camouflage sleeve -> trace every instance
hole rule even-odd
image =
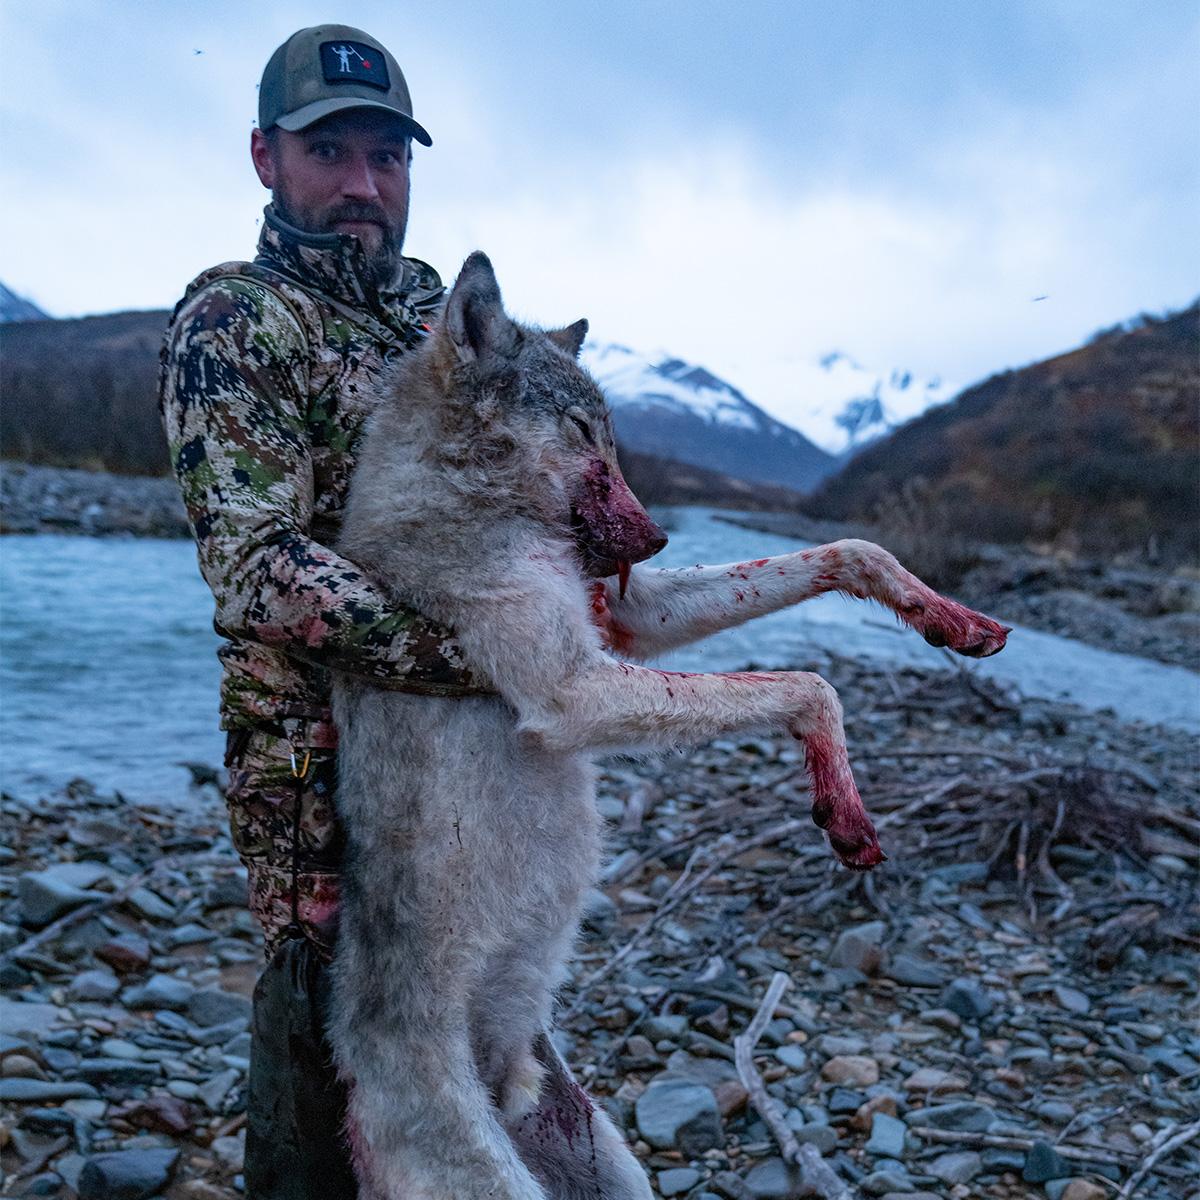
[[[164,354],[162,407],[171,457],[198,546],[200,568],[216,599],[216,624],[221,631],[327,666],[376,679],[382,684],[470,684],[469,675],[450,633],[412,612],[398,610],[357,567],[310,537],[314,473],[304,427],[310,356],[306,335],[287,305],[272,290],[245,278],[224,278],[198,291],[176,316]]]

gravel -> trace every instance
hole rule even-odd
[[[797,746],[765,738],[723,740],[665,760],[606,759],[600,766],[609,862],[562,996],[559,1041],[580,1080],[623,1128],[660,1195],[738,1197],[787,1194],[781,1153],[737,1078],[732,1049],[776,970],[792,981],[754,1056],[769,1093],[799,1141],[812,1143],[848,1184],[867,1195],[1008,1200],[1106,1200],[1152,1152],[1197,1119],[1197,802],[1195,748],[1186,736],[1061,704],[1025,701],[968,672],[893,670],[839,658],[795,665],[821,671],[841,692],[855,773],[890,861],[868,877],[843,871],[808,818],[808,791]],[[0,880],[2,1115],[2,1170],[22,1188],[93,1179],[88,1163],[174,1153],[171,1182],[152,1185],[170,1200],[231,1200],[242,1161],[249,999],[262,959],[260,938],[246,908],[246,884],[217,807],[173,811],[128,803],[75,780],[63,794],[3,798],[5,841]],[[47,914],[25,909],[30,877],[83,892],[82,907],[59,909],[68,927],[23,950]],[[1194,1142],[1161,1156],[1141,1186],[1147,1200],[1188,1196],[1195,1172]]]

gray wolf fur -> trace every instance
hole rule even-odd
[[[468,258],[429,340],[404,360],[365,440],[338,548],[388,588],[395,600],[455,629],[471,667],[496,693],[451,700],[404,695],[342,676],[335,685],[335,716],[341,732],[339,806],[347,830],[348,856],[330,1030],[338,1065],[350,1087],[348,1130],[364,1200],[645,1200],[653,1193],[621,1135],[573,1081],[549,1039],[553,997],[578,925],[582,896],[596,876],[601,848],[590,754],[604,748],[669,747],[751,727],[790,733],[805,744],[817,820],[846,864],[864,870],[884,858],[850,775],[836,693],[818,676],[795,672],[681,676],[629,664],[829,589],[877,599],[935,642],[978,656],[1002,648],[1004,628],[931,592],[880,548],[853,541],[753,563],[675,571],[639,567],[665,540],[620,479],[604,396],[575,361],[587,323],[545,333],[507,317],[489,260],[479,253]]]

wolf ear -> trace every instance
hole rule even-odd
[[[483,252],[476,251],[466,259],[447,302],[445,317],[445,328],[463,362],[513,356],[519,344],[519,332],[504,311],[500,292],[490,260]]]
[[[559,348],[572,357],[577,357],[586,338],[590,326],[586,319],[581,319],[571,325],[563,329],[547,331],[547,337]]]

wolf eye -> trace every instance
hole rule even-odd
[[[594,440],[591,429],[587,421],[582,418],[572,414],[568,414],[570,420],[572,420],[580,430],[584,437],[590,444],[594,444]]]

